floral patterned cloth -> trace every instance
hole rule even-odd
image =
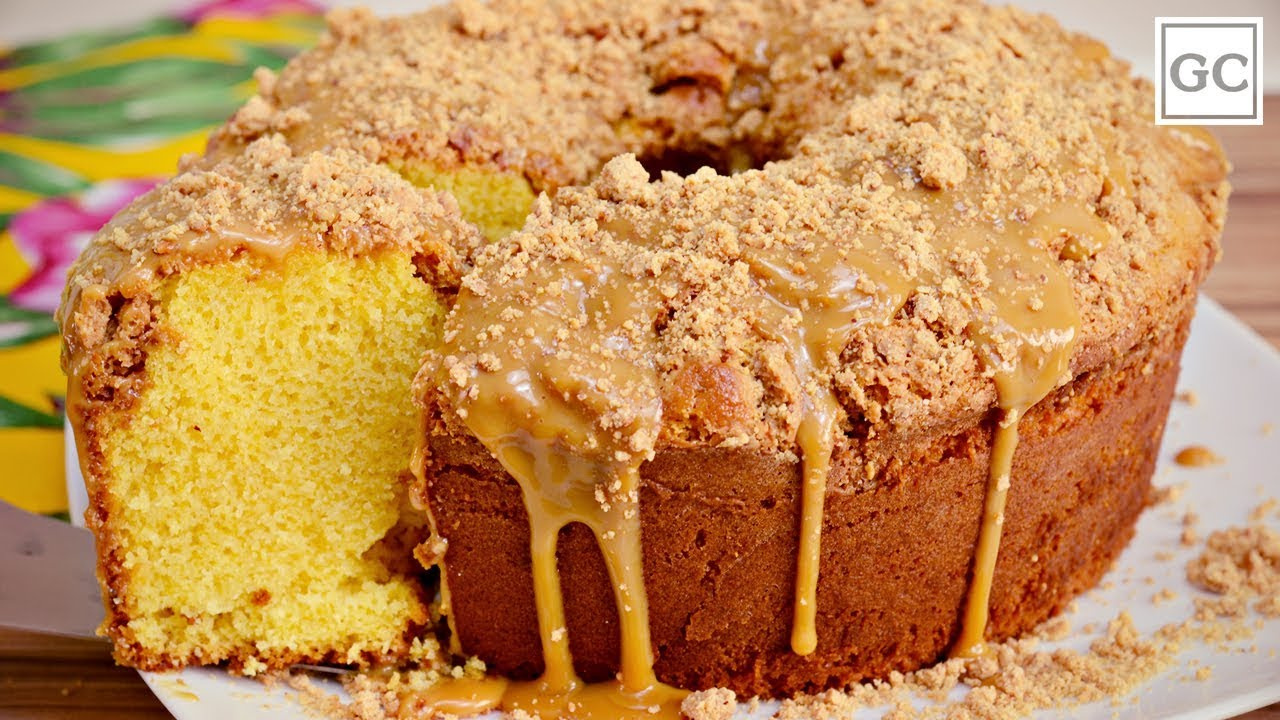
[[[53,318],[68,268],[89,237],[120,208],[173,172],[180,154],[202,150],[209,129],[224,119],[252,92],[251,74],[257,66],[279,68],[292,55],[313,42],[322,25],[318,6],[307,0],[211,0],[128,29],[76,35],[0,51],[0,498],[36,513],[59,514],[67,512],[63,460],[63,399],[66,384],[58,365],[59,341]]]

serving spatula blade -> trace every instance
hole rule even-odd
[[[29,513],[0,500],[0,625],[31,631],[72,637],[93,638],[105,614],[95,574],[95,555],[91,532],[56,519]]]

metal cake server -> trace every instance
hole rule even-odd
[[[0,626],[71,637],[96,638],[95,630],[105,616],[95,570],[96,563],[92,537],[89,531],[59,520],[29,513],[0,500]]]

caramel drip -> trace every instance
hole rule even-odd
[[[1179,465],[1185,467],[1207,467],[1224,463],[1224,459],[1209,448],[1202,445],[1191,445],[1180,450],[1175,456],[1175,462]]]
[[[640,464],[651,456],[661,413],[656,372],[652,364],[652,318],[660,306],[651,283],[631,278],[602,254],[563,263],[553,270],[533,266],[511,296],[498,301],[463,289],[454,312],[468,318],[468,326],[501,333],[509,322],[528,334],[517,357],[486,358],[482,347],[447,341],[443,353],[457,358],[475,352],[487,370],[455,378],[446,359],[443,382],[465,424],[520,486],[530,526],[530,553],[544,670],[538,681],[507,684],[497,704],[505,710],[521,710],[543,717],[676,717],[685,692],[659,684],[654,673],[641,549],[639,500]],[[607,565],[620,622],[621,670],[617,681],[588,687],[576,676],[569,645],[555,551],[560,530],[573,522],[591,528]],[[446,687],[436,691],[448,698],[454,691]]]
[[[1067,237],[1064,248],[1083,247],[1095,252],[1112,237],[1111,229],[1088,209],[1075,205],[1059,205],[1037,215],[1029,223],[1016,223],[1003,229],[1001,242],[989,245],[1003,250],[1012,249],[1001,262],[988,265],[993,271],[993,291],[987,294],[993,308],[969,329],[978,344],[985,365],[993,371],[1000,414],[993,439],[983,513],[960,635],[952,649],[953,655],[976,656],[985,653],[984,638],[989,619],[990,600],[1000,545],[1020,421],[1025,413],[1058,386],[1070,380],[1070,360],[1080,321],[1068,277],[1044,249],[1050,236]],[[953,237],[958,244],[975,248],[991,242],[990,237],[959,229]]]
[[[805,392],[803,415],[796,434],[802,460],[801,515],[791,646],[798,655],[808,655],[816,649],[817,582],[819,573],[823,508],[831,459],[841,414],[840,403],[831,389],[829,379],[821,377],[822,369],[835,366],[851,332],[864,321],[884,322],[904,301],[908,287],[904,279],[887,270],[893,266],[882,245],[872,244],[862,247],[814,241],[802,260],[791,248],[756,249],[748,252],[746,259],[770,302],[764,316],[770,327],[760,328],[794,350],[793,368]]]
[[[662,419],[654,321],[663,303],[648,269],[624,267],[617,243],[643,245],[646,239],[631,222],[614,219],[603,223],[597,245],[557,254],[555,262],[532,262],[514,248],[505,265],[519,269],[498,287],[463,288],[453,312],[461,330],[445,336],[439,380],[459,418],[519,484],[529,520],[534,589],[545,668],[540,679],[481,693],[495,707],[524,710],[542,717],[675,715],[682,692],[660,684],[654,675],[643,574],[639,506],[640,465],[652,456]],[[909,199],[921,206],[921,223],[933,225],[931,260],[910,268],[869,228],[858,238],[802,238],[791,244],[743,248],[742,256],[762,296],[756,331],[790,349],[792,369],[801,389],[796,440],[802,459],[801,509],[791,644],[796,654],[809,655],[818,645],[817,611],[823,511],[833,451],[841,436],[842,406],[830,379],[852,334],[865,324],[889,324],[917,289],[967,281],[958,268],[971,261],[984,268],[986,289],[974,300],[968,332],[995,383],[1003,420],[995,436],[987,500],[962,635],[955,652],[972,652],[983,636],[1019,417],[1069,376],[1068,362],[1079,323],[1068,280],[1050,249],[1071,238],[1086,252],[1095,251],[1109,237],[1107,226],[1083,206],[1064,204],[1047,209],[1026,222],[976,220],[958,194],[915,190]],[[621,625],[622,669],[616,682],[585,686],[573,672],[555,552],[559,530],[576,521],[594,532],[610,575]],[[476,691],[445,682],[414,701],[441,708]],[[508,333],[523,334],[518,342],[503,341],[504,358],[485,350]]]
[[[1047,210],[1028,223],[1014,223],[1001,227],[971,221],[956,214],[954,195],[919,192],[917,197],[949,246],[936,249],[978,254],[991,276],[987,307],[975,308],[970,330],[988,367],[995,371],[999,405],[1007,415],[996,437],[987,500],[961,649],[971,647],[967,633],[984,632],[994,563],[998,547],[1018,416],[1064,380],[1078,321],[1068,279],[1045,249],[1049,235],[1064,235],[1095,253],[1109,235],[1106,225],[1084,207],[1061,205]],[[793,248],[750,252],[747,259],[777,314],[771,319],[796,353],[792,364],[806,392],[804,414],[796,433],[802,459],[801,515],[791,647],[799,655],[811,654],[817,647],[816,614],[823,510],[830,463],[842,410],[824,373],[839,365],[839,354],[853,331],[864,322],[886,323],[897,313],[917,283],[941,284],[952,271],[942,267],[912,281],[881,243],[836,243],[817,240],[802,244],[802,253]]]
[[[961,624],[961,632],[952,649],[953,656],[978,657],[986,654],[985,633],[989,620],[991,590],[993,585],[996,562],[1001,542],[1008,492],[1011,485],[1011,472],[1013,455],[1018,442],[1018,425],[1021,415],[1021,410],[1002,407],[1002,415],[993,438],[988,480],[978,540],[975,551],[969,591]]]
[[[509,690],[510,682],[503,678],[486,676],[478,678],[463,677],[442,679],[424,691],[414,693],[406,692],[401,695],[397,717],[407,720],[414,718],[427,718],[448,715],[464,717],[480,714],[498,708],[504,695]]]
[[[801,523],[796,571],[795,594],[791,640],[792,651],[801,656],[811,654],[817,648],[816,614],[817,610],[817,586],[819,571],[823,512],[830,461],[834,447],[834,436],[839,408],[834,402],[821,402],[817,408],[810,410],[798,429],[798,438],[803,464],[803,482],[801,490]]]

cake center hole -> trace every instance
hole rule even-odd
[[[782,158],[742,143],[719,148],[708,148],[692,149],[677,147],[665,147],[639,155],[637,159],[649,173],[651,180],[657,181],[665,171],[685,177],[692,175],[704,167],[709,167],[721,175],[730,175],[754,169],[762,169],[767,162]]]

